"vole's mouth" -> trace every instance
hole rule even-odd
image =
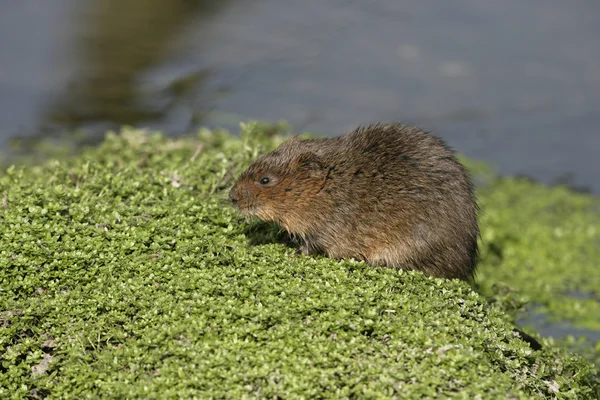
[[[271,214],[267,212],[262,208],[256,206],[252,204],[245,204],[241,206],[243,207],[239,207],[240,212],[249,217],[254,217],[259,219],[265,222],[278,222]]]
[[[235,208],[236,208],[243,214],[248,217],[255,217],[263,221],[268,222],[278,222],[278,220],[272,215],[263,208],[258,207],[251,202],[242,201],[233,202]]]
[[[237,202],[238,203],[234,203],[234,205],[239,211],[245,215],[250,216],[256,216],[257,212],[257,211],[256,207],[255,207],[250,204]]]

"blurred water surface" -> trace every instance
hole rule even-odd
[[[504,174],[527,174],[546,183],[564,179],[600,194],[600,43],[600,3],[592,0],[535,0],[527,1],[457,0],[452,2],[376,0],[367,2],[352,0],[315,0],[293,1],[271,0],[38,0],[18,1],[0,0],[0,145],[7,153],[11,139],[55,137],[74,128],[86,127],[91,141],[99,139],[103,130],[124,124],[160,128],[173,135],[187,133],[204,124],[234,128],[239,119],[288,120],[295,129],[334,136],[369,121],[394,119],[418,124],[443,136],[461,153],[495,164]]]

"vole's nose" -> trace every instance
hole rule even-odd
[[[236,187],[232,188],[229,194],[229,198],[231,202],[235,205],[237,205],[239,199],[239,195],[237,190],[235,190],[235,188]]]

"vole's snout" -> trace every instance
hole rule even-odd
[[[245,207],[244,203],[245,204],[250,195],[249,191],[241,185],[235,184],[229,193],[229,198],[233,205],[239,208],[240,206],[243,208]]]
[[[237,187],[233,187],[230,191],[229,196],[230,201],[236,206],[239,200],[239,194],[237,189],[235,188]]]

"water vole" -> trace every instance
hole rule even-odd
[[[396,123],[369,125],[335,138],[304,140],[296,136],[252,164],[239,178],[230,193],[230,199],[244,213],[265,221],[276,222],[289,233],[303,241],[302,251],[307,254],[322,253],[332,258],[353,258],[377,266],[420,270],[432,276],[470,280],[476,268],[478,231],[477,216],[478,208],[469,176],[452,151],[441,139],[417,128]]]

